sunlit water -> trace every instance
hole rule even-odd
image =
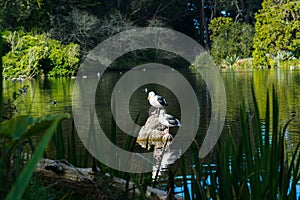
[[[300,71],[271,70],[261,71],[233,72],[227,71],[221,72],[226,91],[227,107],[227,114],[223,132],[226,133],[229,129],[237,138],[239,135],[239,108],[243,102],[249,110],[253,109],[253,97],[251,88],[252,84],[255,93],[262,121],[265,117],[265,111],[267,91],[271,92],[273,86],[278,94],[280,113],[280,123],[281,127],[294,115],[296,116],[288,128],[286,136],[288,150],[292,150],[300,142],[300,117],[299,113],[300,109]],[[29,86],[27,93],[20,94],[15,103],[18,115],[26,115],[39,116],[64,112],[72,113],[72,101],[74,84],[75,80],[67,78],[50,78],[48,79],[36,79],[13,82],[9,80],[4,81],[4,94],[6,101],[13,98],[13,92],[19,93],[19,89],[27,85]],[[149,104],[147,100],[147,93],[144,92],[146,87],[148,92],[152,90],[164,96],[167,100],[169,104],[167,111],[176,117],[180,119],[180,109],[182,109],[172,91],[160,85],[152,84],[140,86],[131,97],[129,107],[131,117],[134,121],[138,115],[138,125],[142,126],[149,115]],[[99,81],[95,102],[98,119],[105,133],[109,134],[112,122],[111,103],[111,95],[115,85],[119,79],[125,72],[106,72]],[[200,123],[196,139],[200,145],[209,125],[211,112],[210,96],[201,75],[186,69],[182,69],[178,71],[184,75],[194,89],[199,101],[200,113]],[[122,147],[126,136],[118,127],[117,130],[117,145]],[[63,127],[65,134],[70,134],[72,127],[72,121],[71,119],[64,122]],[[137,144],[136,151],[142,151],[142,148]],[[176,129],[171,129],[171,134],[176,134]],[[164,163],[163,167],[167,167],[169,163]],[[82,146],[79,140],[77,146]],[[164,72],[167,79],[169,74]],[[78,91],[75,91],[74,95],[78,95]],[[87,124],[87,131],[89,122],[82,122]],[[54,99],[58,104],[53,104]],[[126,85],[122,90],[126,91]],[[96,76],[86,78],[97,78]],[[51,151],[50,147],[47,151]]]

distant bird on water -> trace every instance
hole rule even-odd
[[[21,88],[20,87],[19,92],[22,94],[27,94],[28,91],[26,86],[25,86]]]
[[[156,111],[158,115],[159,112],[159,109],[163,107],[168,105],[165,99],[166,98],[161,97],[163,96],[156,95],[152,90],[150,93],[149,91],[148,98],[150,105],[151,105],[156,108],[158,109]]]
[[[158,119],[161,124],[168,127],[168,131],[170,127],[174,127],[178,126],[180,127],[181,125],[180,121],[171,115],[170,114],[166,114],[165,111],[166,110],[160,110]]]

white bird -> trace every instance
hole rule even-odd
[[[160,110],[158,119],[161,124],[168,127],[167,129],[168,131],[170,127],[180,126],[178,127],[182,126],[181,125],[180,121],[171,115],[169,114],[167,114],[166,115],[165,110]]]
[[[164,98],[161,96],[157,95],[156,95],[153,91],[149,92],[147,100],[148,98],[150,105],[156,108],[157,108],[157,115],[159,111],[159,108],[161,108],[168,105],[165,99],[166,98]]]

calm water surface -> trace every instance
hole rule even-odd
[[[268,89],[272,89],[273,85],[277,92],[279,100],[280,116],[280,124],[283,128],[284,125],[292,115],[296,115],[295,120],[289,125],[287,137],[288,148],[293,148],[296,144],[300,142],[300,71],[270,70],[265,71],[241,72],[220,72],[226,89],[227,107],[227,114],[223,132],[225,133],[230,129],[232,133],[238,137],[239,133],[239,108],[243,102],[249,110],[253,109],[253,97],[251,89],[252,84],[256,96],[262,120],[265,118],[265,105]],[[20,82],[5,81],[4,84],[5,89],[4,94],[6,100],[12,97],[13,92],[27,85],[29,86],[28,94],[21,94],[15,103],[18,115],[27,114],[34,116],[39,116],[64,112],[72,113],[72,98],[75,79],[61,78],[58,79],[50,78],[48,79],[39,79],[27,80]],[[139,115],[138,124],[142,126],[145,122],[149,113],[149,104],[144,89],[153,90],[162,95],[166,98],[169,104],[167,111],[176,117],[180,119],[180,106],[176,98],[172,92],[163,86],[154,84],[149,84],[142,86],[135,91],[130,100],[129,108],[131,118],[134,119]],[[111,108],[111,95],[115,85],[119,79],[126,72],[106,72],[99,81],[96,97],[96,111],[101,126],[107,134],[110,131],[112,119]],[[205,84],[200,75],[189,70],[182,68],[179,72],[184,75],[194,89],[199,101],[200,115],[200,124],[196,139],[201,143],[210,121],[211,106],[210,101],[210,97]],[[126,134],[117,128],[117,145],[122,146]],[[63,127],[65,134],[70,134],[72,127],[72,119],[65,121]],[[57,106],[50,103],[55,100],[57,101]],[[169,74],[164,72],[167,79]],[[78,139],[78,146],[82,145]],[[122,91],[126,91],[125,85]],[[87,78],[98,78],[96,76]],[[176,133],[176,129],[174,131],[170,133]],[[76,90],[75,94],[79,93]]]

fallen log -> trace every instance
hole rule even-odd
[[[37,176],[46,184],[54,184],[55,182],[54,188],[59,189],[64,189],[67,191],[72,191],[77,194],[81,194],[88,195],[93,199],[123,199],[125,192],[126,186],[126,180],[121,179],[104,175],[99,171],[96,172],[91,169],[93,168],[80,168],[76,167],[69,163],[65,160],[53,160],[44,158],[40,160],[36,168]],[[147,187],[147,197],[152,200],[162,200],[167,198],[167,192],[158,189]],[[140,193],[134,184],[135,183],[130,182],[128,196],[132,195],[132,192],[135,187],[135,195],[138,200]],[[176,199],[180,199],[179,197]]]
[[[94,199],[118,199],[117,195],[111,194],[106,190],[111,186],[108,186],[109,183],[104,181],[104,179],[100,176],[99,172],[95,172],[90,168],[79,168],[74,166],[65,160],[53,160],[44,158],[39,161],[36,170],[38,176],[46,185],[50,184],[54,184],[54,188],[59,190],[64,189],[67,191],[71,191],[81,196],[81,194],[89,195]]]

